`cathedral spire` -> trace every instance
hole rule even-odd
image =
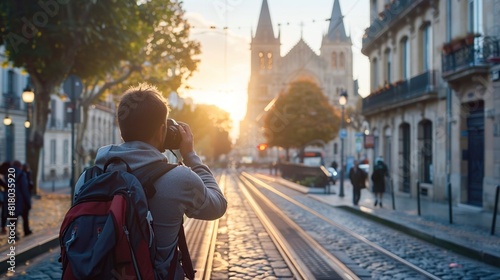
[[[262,42],[271,42],[275,40],[274,34],[273,27],[270,14],[268,5],[267,0],[263,0],[257,28],[254,39],[255,39]]]
[[[334,5],[333,7],[329,25],[328,32],[326,37],[331,41],[349,41],[350,43],[350,39],[346,34],[343,19],[343,17],[340,6],[339,0],[334,0]]]

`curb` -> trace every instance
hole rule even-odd
[[[15,262],[16,266],[20,266],[27,261],[40,255],[46,253],[51,249],[59,246],[59,242],[58,235],[53,235],[29,247],[24,248],[20,251],[16,252],[15,257]],[[2,275],[8,272],[8,268],[12,266],[8,263],[9,259],[9,256],[3,257],[0,260],[0,274]]]
[[[447,249],[456,253],[488,264],[496,267],[500,267],[500,256],[494,255],[484,251],[476,250],[454,242],[427,233],[414,228],[409,227],[362,211],[349,206],[337,206],[335,207],[374,221],[409,235],[425,241],[442,248]]]

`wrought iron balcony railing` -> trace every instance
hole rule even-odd
[[[402,13],[417,5],[423,1],[417,0],[398,0],[393,2],[390,4],[386,5],[386,9],[380,13],[378,18],[374,20],[366,30],[362,40],[363,49],[367,46],[383,33],[385,29],[402,18]]]
[[[3,93],[3,108],[11,110],[18,110],[20,109],[21,99],[20,97],[11,92],[6,92],[8,93]]]
[[[407,80],[395,83],[387,86],[374,92],[367,97],[363,99],[362,106],[363,115],[368,115],[372,113],[378,112],[413,103],[414,102],[429,98],[437,98],[436,83],[436,75],[437,71],[431,70]]]
[[[494,62],[496,63],[500,62],[500,44],[499,40],[493,37],[486,37],[482,38],[477,38],[468,44],[466,41],[461,41],[449,42],[443,46],[442,65],[443,76],[445,79],[449,76],[459,71],[476,67],[482,67],[480,66],[488,67],[490,62]]]

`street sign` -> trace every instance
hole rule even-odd
[[[347,135],[347,133],[346,129],[342,128],[341,130],[340,128],[339,136],[341,139],[345,139]]]
[[[72,102],[76,102],[76,101],[80,96],[82,92],[83,88],[83,84],[81,80],[78,76],[74,75],[69,75],[64,82],[63,87],[64,93],[70,98]]]
[[[359,152],[363,149],[362,148],[361,137],[356,137],[355,141],[356,151]]]

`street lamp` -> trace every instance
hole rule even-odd
[[[12,124],[12,120],[10,116],[7,115],[4,119],[3,122],[5,126],[8,126]]]
[[[339,197],[344,197],[344,179],[345,175],[344,158],[344,139],[346,136],[346,132],[344,126],[345,126],[344,121],[344,112],[345,106],[347,102],[347,93],[346,91],[342,91],[340,95],[339,102],[339,103],[341,107],[341,128],[340,132],[341,144],[341,153],[340,158],[341,156],[340,163],[341,168],[340,177],[340,182]]]
[[[29,81],[28,79],[28,84],[24,90],[21,96],[23,102],[27,105],[26,109],[27,117],[26,121],[24,123],[25,129],[26,127],[25,138],[25,161],[27,164],[28,160],[28,156],[30,152],[29,145],[30,130],[31,124],[31,106],[34,101],[35,97],[35,94],[33,90],[29,85]],[[37,194],[37,189],[36,184],[34,190],[34,194]]]
[[[31,124],[30,122],[31,118],[31,104],[33,103],[35,96],[34,91],[28,86],[23,90],[22,97],[23,102],[27,104],[27,119],[24,124],[26,129],[30,128]]]

